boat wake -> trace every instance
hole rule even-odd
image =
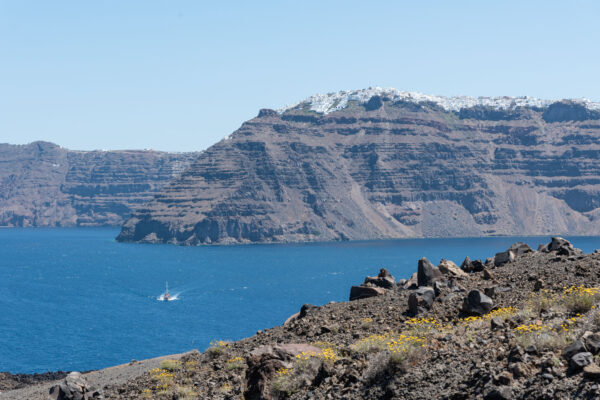
[[[165,297],[166,293],[164,293],[155,298],[157,299],[155,300],[164,301],[174,301],[179,300],[179,294],[181,293],[172,294],[167,298]]]

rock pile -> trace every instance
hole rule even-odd
[[[380,295],[385,294],[387,290],[392,290],[396,288],[396,282],[394,277],[384,268],[382,268],[376,277],[371,277],[367,276],[364,281],[360,286],[352,286],[351,289],[349,299],[350,301],[360,299],[367,298]]]
[[[92,387],[89,387],[85,378],[80,372],[71,372],[66,377],[63,382],[50,388],[49,393],[49,400],[79,400],[98,399],[102,399],[102,392]]]
[[[544,246],[540,246],[539,251],[547,253],[554,252],[558,255],[571,256],[576,255],[582,253],[580,249],[575,249],[570,242],[563,238],[559,237],[553,237],[550,243]]]

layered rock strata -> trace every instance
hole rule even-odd
[[[187,244],[352,240],[419,237],[461,237],[495,235],[600,235],[600,162],[600,112],[597,104],[583,101],[550,102],[528,98],[444,98],[432,96],[411,96],[399,91],[367,90],[356,94],[335,94],[314,98],[282,110],[262,110],[257,117],[245,123],[229,137],[203,152],[189,168],[126,222],[118,239],[124,241]]]
[[[71,151],[49,142],[35,142],[27,145],[16,145],[0,144],[0,227],[90,226],[121,225],[135,208],[151,200],[155,193],[184,170],[199,153],[168,153],[152,151]]]

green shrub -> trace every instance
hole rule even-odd
[[[164,360],[160,362],[160,368],[171,372],[177,371],[181,369],[182,365],[181,361],[172,359],[167,359],[169,360]]]
[[[570,288],[566,288],[563,293],[563,301],[566,308],[571,314],[581,313],[585,313],[591,310],[600,296],[598,288],[588,288],[583,286],[571,286]]]
[[[543,312],[547,312],[556,307],[559,301],[559,299],[557,295],[548,290],[544,289],[536,293],[532,293],[527,303],[527,308],[531,310],[534,314],[539,315],[543,313]]]

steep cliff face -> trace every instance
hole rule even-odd
[[[78,226],[121,225],[137,206],[149,201],[156,192],[185,169],[199,153],[172,154],[152,151],[70,151],[48,142],[36,142],[26,145],[16,145],[0,144],[0,226],[9,227],[50,226]]]
[[[581,101],[554,102],[527,98],[443,98],[378,89],[319,96],[280,111],[262,110],[256,118],[245,123],[228,138],[209,148],[178,178],[168,185],[151,202],[140,208],[124,225],[118,240],[186,244],[348,240],[391,238],[499,235],[600,234],[600,157],[600,115],[597,104]]]

